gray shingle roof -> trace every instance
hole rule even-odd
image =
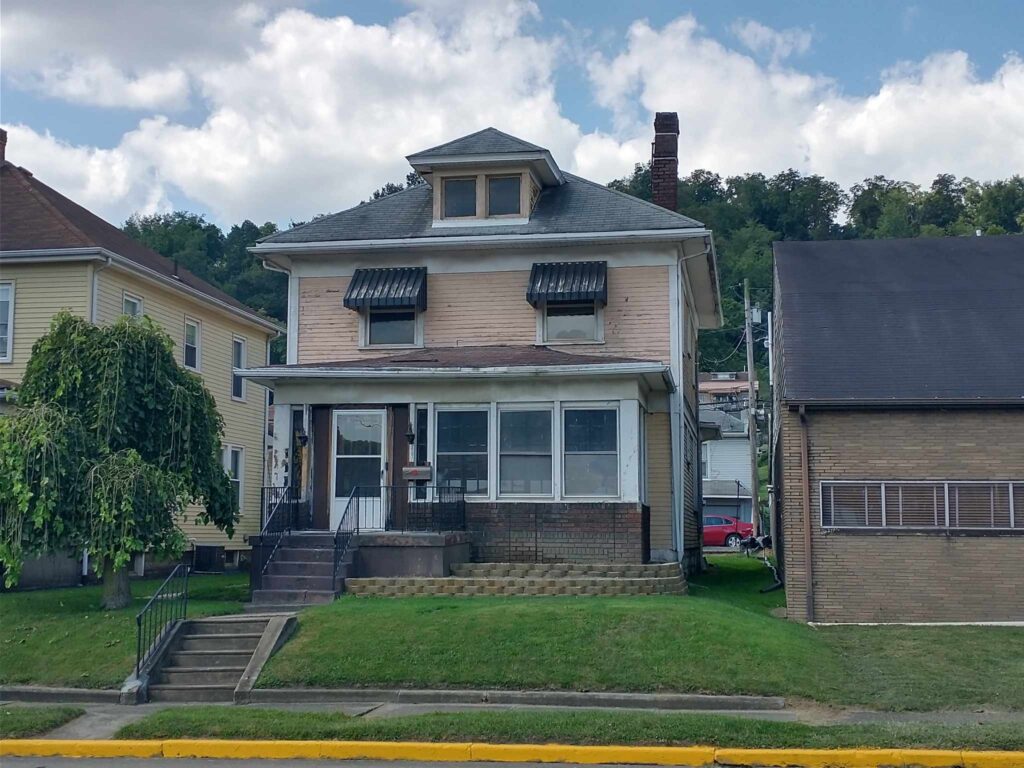
[[[428,149],[409,155],[407,159],[411,162],[431,157],[459,156],[477,154],[498,154],[524,152],[544,152],[543,148],[502,132],[492,127],[489,127],[476,132]]]
[[[557,234],[691,228],[703,227],[701,222],[570,174],[565,174],[566,183],[544,189],[527,223],[468,227],[433,227],[432,189],[425,183],[262,239],[261,243],[305,243],[334,241],[510,235]]]
[[[781,322],[782,398],[790,402],[879,403],[1024,403],[1024,240],[1024,235],[778,243],[773,247],[779,287],[775,300]]]
[[[743,420],[720,409],[702,405],[699,409],[699,418],[702,423],[706,422],[716,424],[721,430],[723,434],[737,434],[744,435],[748,432]]]

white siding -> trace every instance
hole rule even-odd
[[[744,438],[724,438],[707,442],[708,460],[708,470],[707,475],[709,479],[740,481],[748,490],[751,486],[751,463],[749,442]]]

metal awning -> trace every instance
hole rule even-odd
[[[575,262],[537,263],[532,266],[527,293],[527,301],[536,308],[545,304],[589,302],[596,302],[603,306],[607,303],[607,262]]]
[[[408,308],[423,311],[427,306],[427,271],[425,267],[388,268],[356,269],[350,282],[342,304],[348,309],[357,310],[376,308]]]

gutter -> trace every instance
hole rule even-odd
[[[98,273],[110,267],[112,259],[108,256],[104,258],[104,263],[98,267],[94,267],[91,274],[91,293],[90,316],[90,322],[96,325],[98,316]]]
[[[801,452],[802,514],[806,588],[805,595],[806,620],[810,623],[814,622],[813,567],[810,498],[809,445],[809,425],[805,407],[801,405],[799,409]]]
[[[865,409],[906,408],[983,408],[1024,407],[1024,395],[1016,399],[966,399],[962,398],[950,399],[861,399],[839,400],[800,400],[786,399],[781,401],[783,405],[792,408],[812,407],[822,409],[848,409],[852,410]]]

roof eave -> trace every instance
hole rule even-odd
[[[566,181],[549,150],[525,150],[516,152],[510,152],[452,155],[415,154],[405,157],[413,169],[422,175],[430,174],[436,169],[477,165],[483,166],[506,163],[516,163],[527,162],[534,166],[543,181],[548,185],[560,185]]]
[[[875,409],[898,408],[989,408],[1024,407],[1024,396],[1017,399],[1003,398],[946,398],[942,399],[914,398],[893,399],[879,398],[792,398],[783,396],[780,402],[787,407],[811,407],[831,409]]]

